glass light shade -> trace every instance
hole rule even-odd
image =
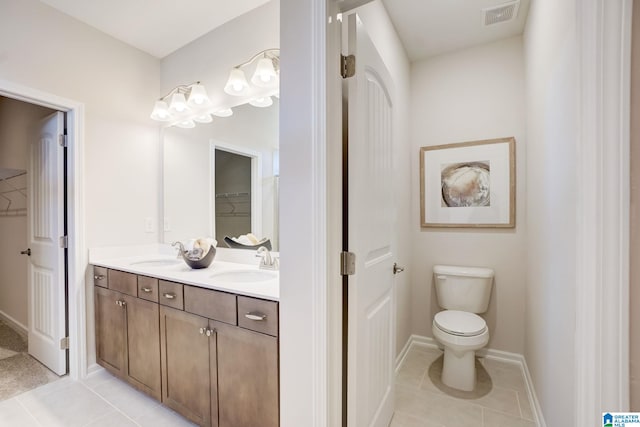
[[[229,78],[225,86],[224,91],[229,94],[237,96],[246,94],[249,86],[243,71],[237,68],[233,68],[230,73]]]
[[[249,101],[249,104],[256,107],[268,107],[272,105],[273,101],[271,97],[267,96],[268,97],[264,97],[254,98]]]
[[[206,90],[204,86],[199,84],[192,85],[187,103],[189,106],[197,108],[198,107],[203,107],[207,106],[211,104],[209,97],[207,95]]]
[[[195,124],[193,120],[189,119],[185,120],[183,120],[176,123],[175,126],[182,128],[188,129],[189,128],[194,128],[195,126]]]
[[[227,108],[225,109],[219,110],[212,113],[214,115],[218,117],[229,117],[233,115],[233,111],[231,108]]]
[[[170,111],[178,113],[183,113],[189,109],[184,94],[180,93],[174,93],[171,98],[171,101],[169,107]]]
[[[153,120],[164,122],[170,120],[169,108],[167,104],[163,99],[156,101],[152,112],[150,116]]]
[[[264,57],[259,60],[257,64],[256,69],[250,81],[256,86],[261,87],[270,87],[276,85],[278,82],[278,78],[276,72],[274,68],[272,59]]]
[[[198,123],[210,123],[214,120],[213,119],[210,114],[206,113],[207,114],[201,114],[195,117],[193,117],[193,120]]]

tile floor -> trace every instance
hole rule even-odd
[[[399,369],[396,379],[396,396],[395,413],[390,427],[536,427],[525,382],[518,364],[482,359],[477,362],[478,384],[475,391],[469,393],[456,391],[441,383],[440,378],[442,367],[442,350],[417,346],[412,346]]]
[[[446,387],[439,380],[442,364],[442,351],[414,346],[409,351],[399,370],[396,380],[396,407],[391,427],[536,427],[523,377],[518,365],[482,359],[478,366],[479,383],[475,393],[457,392]],[[195,425],[104,371],[100,371],[81,381],[64,378],[4,401],[0,402],[0,427],[66,427],[79,426],[102,427],[166,427],[186,427]]]
[[[194,425],[172,411],[162,406],[156,401],[137,391],[103,370],[82,381],[73,381],[67,377],[4,401],[0,402],[0,427],[66,427],[79,426],[102,427],[131,427],[135,426],[164,427],[185,427]]]

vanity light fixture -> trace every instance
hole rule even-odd
[[[227,94],[246,97],[240,103],[248,103],[253,106],[260,107],[268,107],[274,104],[272,96],[279,97],[279,62],[280,48],[271,48],[257,53],[247,61],[232,68],[224,90]],[[169,126],[175,126],[183,128],[194,128],[196,123],[209,123],[213,121],[213,116],[226,117],[233,115],[231,108],[223,108],[219,105],[213,105],[207,94],[205,87],[199,81],[186,85],[177,86],[155,102],[153,110],[150,116],[154,121],[165,122]],[[249,84],[243,69],[248,68],[255,63],[255,68]]]
[[[236,96],[242,96],[248,93],[250,87],[242,68],[247,67],[252,64],[258,59],[256,68],[251,78],[251,83],[255,86],[262,88],[277,88],[279,83],[279,59],[280,49],[276,48],[262,50],[247,61],[232,68],[226,85],[224,91],[228,94]]]
[[[212,114],[218,117],[223,117],[223,118],[232,116],[233,114],[233,110],[230,108],[225,108],[227,109],[223,109],[216,111],[215,110]]]
[[[154,120],[164,122],[174,122],[177,127],[191,128],[195,126],[194,121],[202,123],[207,123],[212,121],[211,117],[208,113],[199,111],[211,107],[211,102],[207,95],[206,90],[200,82],[196,82],[188,85],[181,85],[177,86],[164,96],[155,102],[154,108],[150,117]],[[168,104],[166,100],[170,100]]]
[[[254,98],[249,101],[249,104],[256,107],[260,107],[262,108],[272,106],[273,102],[272,98],[269,96],[265,96],[267,97],[260,97]]]

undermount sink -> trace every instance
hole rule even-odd
[[[172,266],[180,264],[182,261],[178,259],[174,258],[155,258],[153,259],[149,259],[133,262],[129,265],[133,265],[143,267],[147,266],[150,267],[157,267]]]
[[[233,270],[231,271],[225,271],[214,274],[210,277],[215,280],[228,283],[239,283],[262,282],[273,280],[277,278],[278,274],[272,271],[258,270]]]

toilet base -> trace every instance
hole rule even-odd
[[[443,363],[442,382],[446,385],[452,388],[464,391],[474,391],[476,384],[475,351],[456,352],[445,347],[444,358]]]

